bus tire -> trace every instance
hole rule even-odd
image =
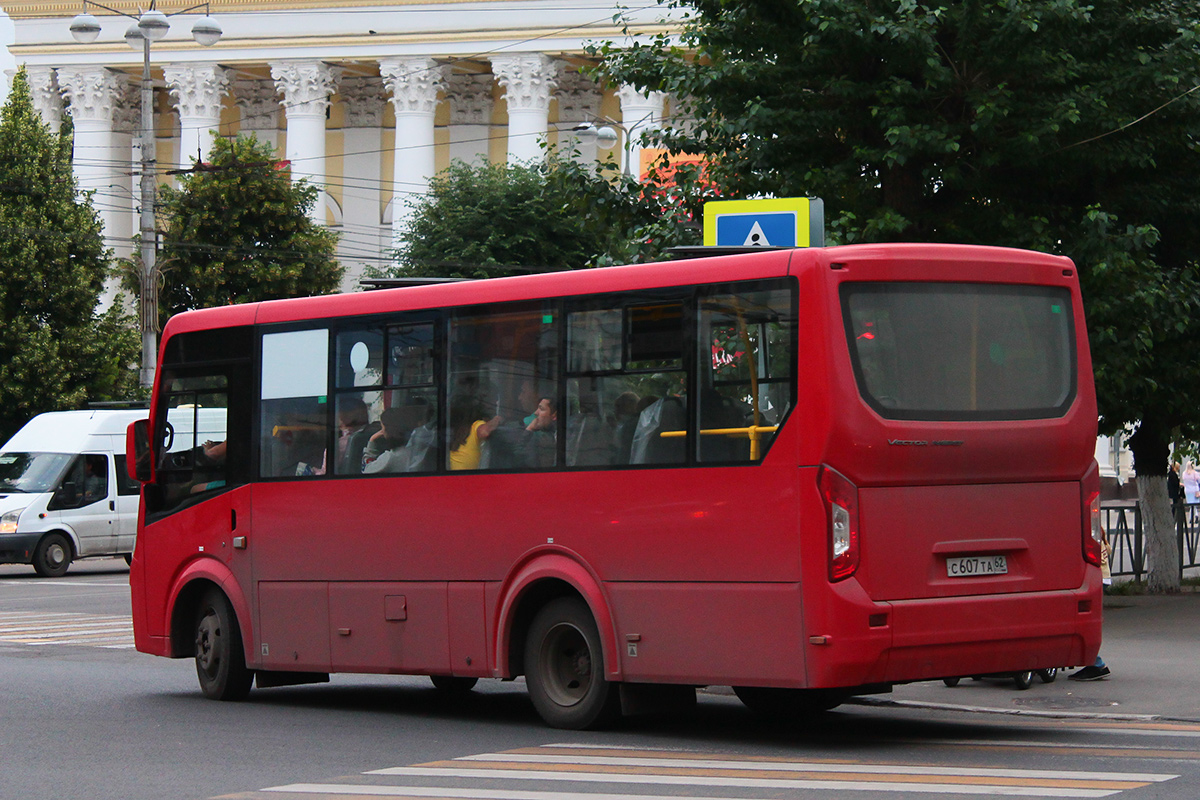
[[[62,533],[50,533],[43,537],[39,542],[33,555],[32,564],[37,574],[42,577],[61,577],[67,572],[72,560],[72,550],[70,542]]]
[[[478,678],[474,677],[463,677],[443,675],[430,675],[430,679],[434,687],[443,693],[456,695],[463,694],[471,691],[478,682]]]
[[[254,673],[247,666],[239,627],[231,605],[225,595],[217,589],[210,589],[202,598],[196,614],[195,631],[195,662],[201,690],[209,698],[219,700],[240,700],[245,698],[251,689]]]
[[[560,597],[550,602],[534,616],[525,642],[524,657],[527,688],[535,709],[550,727],[574,730],[595,729],[614,722],[620,715],[620,699],[617,687],[605,678],[604,660],[598,630],[589,608],[582,600],[574,597]]]
[[[1023,671],[1021,672],[1014,673],[1013,678],[1017,689],[1022,690],[1028,689],[1032,684],[1034,673],[1033,671]]]
[[[761,716],[774,719],[785,719],[805,716],[830,710],[841,704],[848,696],[844,691],[833,689],[799,689],[764,687],[742,687],[734,686],[733,690],[735,694],[748,709]]]

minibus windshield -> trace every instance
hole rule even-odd
[[[54,453],[0,452],[0,491],[30,493],[40,493],[54,490],[73,458],[73,454]]]

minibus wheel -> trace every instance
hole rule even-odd
[[[535,615],[525,641],[524,660],[527,688],[535,708],[546,723],[553,727],[572,730],[595,729],[613,721],[619,716],[620,702],[618,688],[605,678],[604,660],[597,627],[589,609],[583,601],[574,597],[561,597],[550,602]]]
[[[1033,671],[1023,671],[1021,672],[1014,673],[1013,678],[1017,689],[1022,690],[1028,689],[1032,684],[1034,673]]]
[[[62,533],[50,533],[41,539],[34,553],[32,564],[37,574],[42,577],[61,577],[67,572],[72,560],[72,551],[70,541]]]
[[[216,589],[210,589],[203,597],[197,611],[195,626],[195,659],[198,678],[203,693],[212,700],[243,700],[250,691],[254,673],[247,668],[241,636],[234,612],[225,594]]]

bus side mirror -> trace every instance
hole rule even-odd
[[[142,483],[152,480],[149,426],[151,422],[147,419],[134,421],[127,427],[126,458],[126,465],[129,478]]]

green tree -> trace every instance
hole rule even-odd
[[[330,293],[337,289],[343,269],[335,261],[336,234],[314,223],[308,215],[318,198],[319,190],[303,181],[293,184],[288,173],[277,160],[272,147],[253,136],[215,139],[208,163],[199,165],[181,178],[178,187],[162,187],[159,209],[166,226],[161,259],[163,278],[159,307],[166,316],[192,309],[281,298]]]
[[[552,156],[544,162],[520,165],[454,163],[433,179],[429,193],[417,201],[407,226],[404,243],[397,253],[398,267],[378,274],[413,277],[453,277],[476,278],[571,269],[647,260],[673,244],[691,243],[695,236],[689,229],[686,206],[680,202],[680,188],[641,184],[627,176],[606,177],[602,171],[568,156]]]
[[[71,129],[68,122],[62,134],[52,133],[34,110],[25,70],[18,71],[0,117],[0,321],[0,441],[5,440],[36,413],[81,407],[86,401],[129,399],[138,383],[134,366],[138,349],[137,334],[118,306],[100,316],[95,310],[108,266],[101,225],[88,197],[78,198],[70,158]]]
[[[678,45],[666,37],[624,51],[602,47],[607,77],[676,96],[693,124],[664,131],[660,141],[672,150],[708,153],[712,178],[730,195],[815,195],[825,199],[831,241],[953,241],[1030,247],[1072,255],[1081,270],[1104,433],[1130,428],[1147,531],[1153,588],[1178,586],[1177,557],[1165,493],[1167,447],[1173,433],[1195,439],[1200,432],[1200,352],[1194,345],[1200,331],[1195,253],[1200,252],[1200,200],[1192,184],[1200,159],[1200,47],[1195,4],[1167,0],[1006,0],[929,3],[900,0],[695,0]]]

